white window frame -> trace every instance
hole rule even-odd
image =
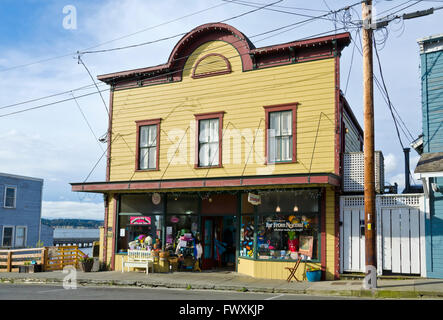
[[[11,246],[7,246],[13,249],[14,245],[15,229],[13,225],[4,225],[3,228],[2,233],[2,237],[1,246],[4,247],[4,243],[5,231],[6,228],[10,228],[12,229],[11,242]]]
[[[275,111],[269,112],[269,122],[268,155],[269,163],[278,163],[293,162],[293,141],[294,137],[293,133],[294,129],[292,126],[293,120],[292,121],[293,114],[293,110],[283,110],[279,111]],[[287,113],[290,117],[288,125],[287,132],[284,132],[283,127],[284,129],[283,115]],[[278,124],[276,128],[272,128],[273,123],[271,120],[273,116],[278,116]],[[283,157],[284,152],[283,152],[285,144],[287,144],[287,151],[286,158]]]
[[[140,134],[139,143],[139,160],[138,158],[139,166],[139,170],[152,170],[157,168],[157,151],[158,124],[151,124],[149,125],[143,125],[139,127],[139,136]],[[142,140],[142,130],[146,130],[146,141]],[[155,136],[151,138],[151,132],[152,134],[151,128],[153,128],[155,132]],[[146,167],[142,161],[142,160],[146,158]],[[149,152],[154,149],[154,153],[153,155]],[[151,143],[148,142],[151,140]]]
[[[4,203],[3,207],[8,209],[12,209],[16,208],[17,192],[17,187],[15,186],[10,186],[6,185],[4,191]],[[12,207],[11,206],[7,206],[6,204],[7,190],[9,189],[14,189],[14,203]]]
[[[17,247],[17,230],[18,228],[22,228],[24,229],[24,233],[23,246],[21,246],[21,248],[25,248],[26,247],[27,239],[27,226],[15,226],[14,239],[14,247]]]
[[[220,120],[217,116],[217,118],[200,119],[199,122],[198,149],[198,167],[206,167],[219,166],[219,153],[220,139],[219,132],[220,124]],[[202,128],[204,123],[207,123],[207,128]]]

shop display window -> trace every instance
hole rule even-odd
[[[168,194],[167,199],[167,206],[166,210],[167,214],[174,214],[178,215],[181,214],[198,214],[198,208],[200,199],[198,195],[190,194],[179,194],[181,195]]]
[[[163,215],[152,215],[130,214],[131,215],[124,214],[120,214],[118,224],[118,243],[117,248],[118,252],[127,252],[128,249],[146,249],[148,250],[157,248],[160,249],[163,229]]]
[[[164,211],[164,203],[163,198],[164,197],[160,196],[160,201],[154,201],[153,197],[154,194],[149,193],[147,194],[140,194],[122,195],[120,201],[120,213],[126,213],[131,214],[129,213],[144,214],[148,215],[151,214],[162,214]]]
[[[184,234],[190,233],[194,238],[198,236],[198,224],[199,220],[197,215],[166,215],[166,227],[165,246],[169,247],[175,251],[175,249],[179,241],[180,237]]]
[[[254,258],[254,234],[255,236],[254,224],[255,216],[250,216],[242,215],[241,218],[240,241],[240,248],[239,253],[240,257],[245,257]]]
[[[258,216],[257,227],[257,258],[262,260],[277,259],[282,260],[297,259],[299,254],[303,254],[305,259],[311,260],[315,260],[319,259],[319,236],[320,232],[319,217],[319,213],[308,213],[304,214],[282,214],[262,215]],[[309,251],[309,242],[312,242]],[[308,249],[305,248],[307,245]]]
[[[317,190],[292,190],[288,191],[268,192],[260,192],[261,200],[261,204],[256,207],[259,214],[282,213],[315,212],[319,212],[319,197],[320,195]]]

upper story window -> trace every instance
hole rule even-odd
[[[296,125],[296,103],[290,104],[271,106],[265,106],[266,118],[266,155],[267,163],[279,163],[296,162],[296,137],[295,133]]]
[[[16,206],[16,195],[17,187],[7,186],[5,187],[4,204],[4,208],[15,208]]]
[[[222,151],[222,128],[223,112],[218,112],[214,113],[200,114],[195,115],[197,122],[197,142],[196,167],[221,167]]]
[[[160,119],[155,119],[151,120],[137,121],[137,143],[136,166],[136,170],[158,170],[159,166],[159,141],[160,123]]]

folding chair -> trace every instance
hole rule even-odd
[[[288,269],[290,273],[287,279],[288,282],[290,282],[293,277],[297,282],[300,282],[295,275],[296,272],[298,268],[301,261],[301,257],[299,257],[296,262],[294,266],[295,267],[285,267],[285,269]]]

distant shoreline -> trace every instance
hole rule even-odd
[[[80,219],[67,219],[59,218],[53,219],[41,218],[42,224],[55,228],[72,229],[98,229],[98,228],[103,226],[103,222],[102,220]]]

